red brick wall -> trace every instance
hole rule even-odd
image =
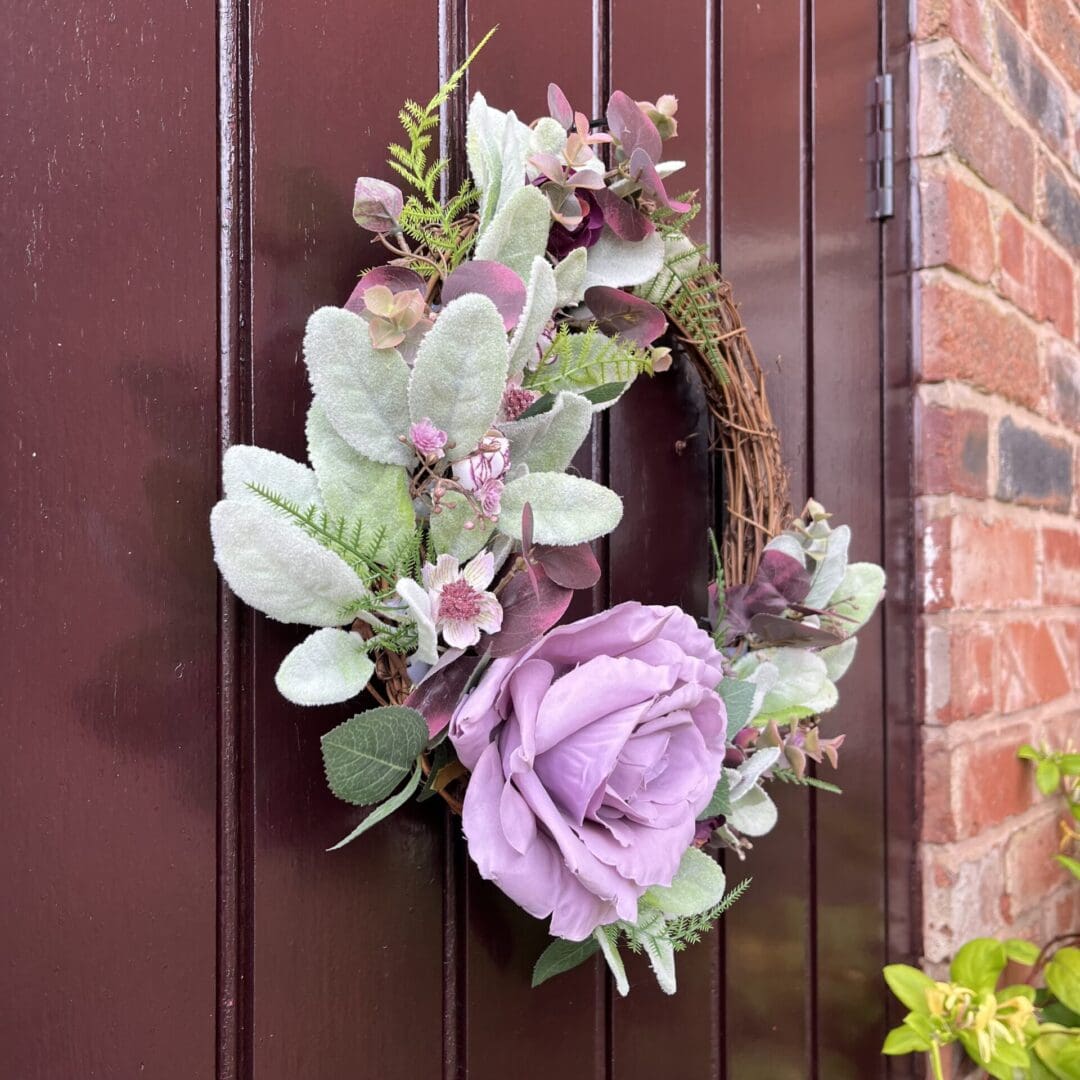
[[[916,0],[912,97],[915,277],[913,290],[917,392],[915,427],[920,606],[919,653],[923,669],[923,948],[927,962],[942,964],[967,937],[1004,932],[1043,939],[1066,927],[1080,928],[1080,891],[1053,862],[1060,805],[1037,795],[1030,768],[1014,757],[1020,742],[1080,743],[1080,351],[1080,10],[1075,0]]]

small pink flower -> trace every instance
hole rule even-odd
[[[447,440],[447,434],[433,424],[429,418],[425,417],[420,422],[411,424],[409,432],[409,440],[420,455],[426,458],[441,459]]]
[[[492,480],[501,480],[509,467],[509,442],[496,429],[490,429],[473,452],[453,465],[453,476],[464,491],[476,492],[486,483]]]
[[[515,420],[531,406],[540,396],[537,392],[524,388],[516,382],[510,382],[504,392],[501,409],[502,415],[505,420]]]
[[[485,481],[474,494],[484,515],[489,518],[493,519],[497,518],[501,510],[501,497],[504,487],[503,481],[496,479]]]
[[[440,555],[436,564],[426,564],[422,571],[423,583],[430,599],[432,616],[437,630],[450,647],[465,648],[478,644],[482,632],[494,634],[502,627],[503,614],[501,606],[494,593],[486,591],[494,576],[494,558],[491,552],[482,552],[461,569],[457,558],[446,554]]]

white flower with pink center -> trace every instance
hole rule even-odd
[[[456,648],[465,648],[478,644],[482,632],[495,633],[502,627],[503,611],[494,593],[486,591],[494,576],[494,556],[489,552],[482,552],[461,569],[458,558],[446,554],[440,555],[435,565],[425,564],[422,573],[423,583],[428,595],[435,626],[447,644]]]

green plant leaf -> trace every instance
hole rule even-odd
[[[664,261],[664,242],[659,232],[654,232],[640,241],[622,240],[606,227],[596,244],[587,250],[587,270],[585,278],[585,289],[599,285],[621,288],[628,288],[648,282],[660,272]]]
[[[699,821],[721,816],[727,817],[731,811],[731,804],[730,793],[732,778],[736,776],[734,770],[722,769],[721,774],[709,803],[698,816]]]
[[[1065,855],[1058,854],[1056,857],[1057,862],[1067,870],[1068,870],[1073,877],[1080,879],[1080,861]]]
[[[1039,1036],[1034,1045],[1034,1053],[1051,1075],[1059,1080],[1076,1080],[1080,1075],[1080,1034],[1051,1033]]]
[[[433,514],[430,519],[430,532],[437,554],[452,554],[463,563],[481,551],[494,531],[496,525],[489,519],[478,519],[475,510],[461,495],[455,495],[448,500],[449,506],[443,504],[438,514]],[[465,529],[466,522],[474,522],[471,529]]]
[[[533,260],[528,279],[526,298],[520,317],[511,337],[509,347],[509,375],[514,378],[522,373],[529,362],[536,359],[538,342],[541,334],[551,319],[557,304],[557,282],[551,265],[540,255]]]
[[[551,223],[550,204],[546,196],[534,186],[518,189],[494,216],[479,238],[474,253],[476,259],[497,261],[518,273],[522,280],[528,280],[534,258],[544,255]]]
[[[1074,753],[1060,753],[1056,758],[1059,768],[1064,776],[1080,776],[1080,754]]]
[[[1034,965],[1038,958],[1040,950],[1035,944],[1022,939],[1008,939],[1002,943],[1007,959],[1028,966]]]
[[[594,936],[583,941],[571,941],[555,938],[541,954],[533,969],[531,985],[534,989],[553,977],[575,968],[595,955],[600,948],[599,942]]]
[[[673,943],[663,935],[663,919],[656,919],[658,933],[653,933],[642,927],[639,920],[639,931],[637,937],[649,960],[652,971],[662,992],[668,995],[676,994],[677,987],[675,964],[675,951]]]
[[[824,712],[835,705],[838,698],[836,687],[829,681],[825,661],[815,653],[795,647],[781,647],[756,651],[758,661],[772,663],[778,674],[775,682],[765,695],[759,711],[753,720],[761,727],[770,717],[779,720],[797,716]]]
[[[813,570],[810,589],[803,601],[806,606],[817,608],[825,607],[845,578],[847,567],[847,556],[851,535],[850,526],[842,525],[831,531],[827,538],[824,556],[819,560]]]
[[[976,938],[964,944],[958,951],[950,967],[950,975],[952,980],[980,993],[993,991],[1007,963],[1006,951],[1001,942],[991,938]]]
[[[774,828],[778,818],[778,811],[770,796],[760,786],[754,786],[738,800],[732,802],[726,824],[747,836],[758,837],[766,835]]]
[[[1036,782],[1041,794],[1048,796],[1054,794],[1060,785],[1061,777],[1061,772],[1055,761],[1048,758],[1039,762],[1036,771]]]
[[[1047,985],[1058,1000],[1074,1013],[1080,1014],[1080,949],[1072,947],[1058,949],[1044,970]]]
[[[316,631],[289,652],[279,667],[275,679],[276,688],[290,702],[304,706],[328,705],[349,700],[363,690],[374,673],[374,664],[367,654],[360,634],[335,628],[325,628]]]
[[[345,801],[359,806],[380,802],[393,792],[408,773],[410,766],[422,750],[429,734],[423,715],[412,709],[398,706],[387,706],[360,713],[339,725],[322,737],[322,752],[327,779],[332,792]]]
[[[387,555],[415,531],[415,514],[409,492],[409,475],[403,467],[372,461],[350,447],[334,428],[319,402],[315,399],[309,409],[306,430],[309,458],[313,464],[323,502],[330,517],[361,522],[366,533],[384,530],[378,554]]]
[[[521,517],[525,502],[531,505],[534,519],[533,534],[535,543],[568,546],[592,540],[611,532],[622,518],[622,501],[615,493],[590,480],[565,474],[545,473],[531,473],[508,483],[502,494],[499,530],[514,540],[521,540]]]
[[[683,854],[679,868],[670,886],[653,886],[642,896],[642,903],[657,908],[666,915],[677,916],[689,916],[698,914],[711,908],[723,898],[726,886],[725,872],[713,858],[696,848],[691,847]]]
[[[447,450],[449,459],[457,460],[472,452],[492,425],[498,413],[506,383],[508,358],[505,332],[502,319],[491,300],[479,294],[468,294],[451,301],[441,313],[434,326],[425,336],[418,350],[408,388],[408,400],[412,422],[428,419],[446,433],[454,447]]]
[[[838,644],[821,649],[818,654],[825,663],[828,677],[833,683],[837,682],[848,670],[854,658],[858,643],[856,637],[849,637],[848,639]]]
[[[822,617],[822,628],[834,630],[846,636],[856,633],[872,616],[882,597],[885,584],[885,575],[881,567],[871,563],[853,563],[848,566],[843,579],[825,605],[831,613]]]
[[[887,1035],[881,1052],[886,1055],[903,1055],[918,1052],[929,1052],[931,1042],[905,1023],[889,1031]]]
[[[614,978],[617,992],[624,998],[629,994],[629,985],[622,959],[619,953],[616,940],[612,940],[605,927],[598,927],[594,932],[595,939]]]
[[[1036,761],[1040,760],[1042,756],[1037,749],[1029,744],[1022,744],[1017,751],[1017,757],[1023,760]]]
[[[582,301],[584,293],[584,284],[587,267],[587,249],[577,248],[554,266],[556,286],[556,307],[560,308],[578,304]]]
[[[390,464],[407,465],[413,460],[413,452],[398,439],[408,433],[409,422],[407,392],[409,368],[396,349],[376,350],[372,344],[368,325],[360,316],[340,308],[323,306],[308,319],[303,348],[312,387],[333,427],[350,446],[371,460]]]
[[[732,678],[724,678],[716,689],[725,704],[727,713],[727,741],[731,741],[737,733],[745,728],[753,718],[753,710],[755,699],[755,685],[743,680]]]
[[[467,158],[472,176],[481,193],[480,212],[480,236],[493,217],[525,183],[527,157],[533,152],[535,139],[528,126],[521,122],[513,112],[504,112],[488,105],[482,94],[476,92],[468,110],[466,137]]]
[[[664,237],[664,264],[662,269],[652,278],[635,289],[636,294],[655,304],[663,304],[682,288],[684,278],[693,273],[701,261],[700,248],[683,233],[677,232]]]
[[[306,466],[284,455],[255,446],[235,445],[227,449],[223,458],[223,491],[226,499],[262,503],[261,497],[253,490],[253,485],[275,491],[305,509],[314,505],[321,509],[323,505],[315,473]]]
[[[369,813],[361,823],[347,836],[327,850],[334,851],[343,847],[388,817],[406,803],[420,785],[422,774],[422,769],[419,760],[412,774],[407,782],[400,790]]]
[[[551,409],[539,415],[527,417],[502,424],[500,429],[510,442],[510,460],[516,466],[524,464],[534,473],[560,473],[566,470],[590,431],[593,411],[591,403],[580,394],[563,391],[556,394]]]
[[[911,1012],[921,1016],[929,1016],[929,1007],[925,992],[934,986],[934,980],[918,969],[904,964],[887,965],[883,970],[884,979],[892,992]]]
[[[211,514],[211,532],[216,563],[231,588],[244,603],[281,622],[323,626],[339,626],[343,621],[342,612],[365,595],[364,585],[348,565],[301,529],[269,507],[232,499],[219,502]]]

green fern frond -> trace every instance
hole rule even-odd
[[[696,915],[680,917],[669,921],[665,924],[664,935],[671,943],[676,952],[682,951],[690,944],[695,944],[700,941],[703,935],[714,929],[716,923],[723,914],[740,899],[749,887],[752,879],[747,878],[726,893],[724,897],[713,907]]]
[[[528,389],[541,393],[553,393],[563,389],[581,391],[612,384],[629,382],[639,374],[653,372],[653,359],[649,351],[621,336],[609,337],[602,333],[594,323],[583,333],[570,332],[565,324],[559,328],[551,344],[544,353],[536,370],[528,373],[523,383]]]
[[[676,284],[678,289],[663,303],[666,312],[681,334],[693,344],[707,359],[721,381],[726,384],[729,380],[725,356],[720,346],[725,329],[723,301],[720,294],[722,282],[718,265],[705,258],[706,250],[702,244],[671,256],[665,261],[664,270],[671,277],[664,283],[665,289]]]
[[[808,787],[834,794],[842,794],[842,789],[836,785],[812,776],[806,775],[800,776],[790,769],[776,768],[774,767],[769,774],[772,779],[785,783],[798,786]]]

